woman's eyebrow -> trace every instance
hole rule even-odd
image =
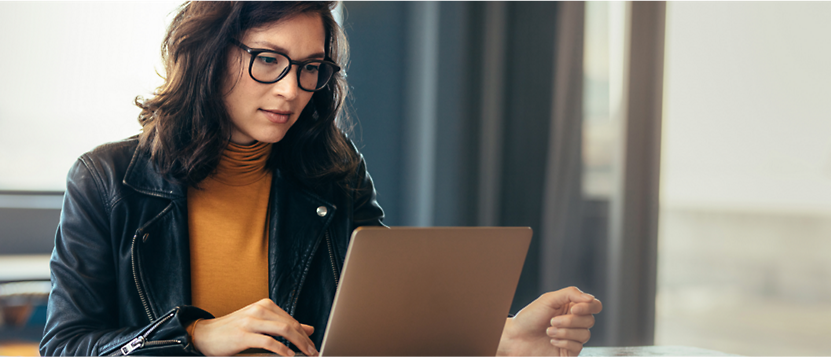
[[[260,48],[272,50],[286,54],[289,52],[286,49],[266,41],[255,41],[251,43],[254,45],[261,46]],[[309,55],[301,59],[310,59],[325,58],[325,53],[320,52]]]

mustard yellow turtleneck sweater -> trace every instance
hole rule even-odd
[[[244,146],[231,143],[223,153],[215,173],[201,182],[198,189],[190,188],[187,195],[191,267],[192,304],[205,310],[217,317],[226,315],[263,298],[268,298],[268,203],[272,178],[271,173],[264,168],[271,151],[272,144],[258,142],[249,146]]]

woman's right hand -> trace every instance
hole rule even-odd
[[[263,299],[230,314],[217,318],[198,321],[194,329],[192,338],[196,349],[205,355],[222,355],[227,356],[236,354],[250,348],[261,348],[283,356],[294,356],[294,352],[285,345],[276,340],[271,336],[282,336],[299,348],[308,356],[315,356],[319,354],[308,336],[312,334],[314,330],[312,326],[301,324],[269,299]]]

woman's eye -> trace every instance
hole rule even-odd
[[[276,63],[278,59],[275,57],[268,56],[264,55],[259,55],[257,58],[257,60],[265,64],[272,64]]]
[[[317,64],[306,64],[303,69],[308,72],[317,72],[319,68],[319,65]]]

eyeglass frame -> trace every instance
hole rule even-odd
[[[297,72],[297,82],[298,88],[307,92],[316,92],[322,90],[329,84],[336,74],[342,69],[339,65],[332,61],[327,59],[311,59],[304,61],[296,61],[291,59],[288,55],[278,51],[268,49],[252,48],[245,45],[236,39],[232,39],[231,42],[247,52],[251,57],[249,64],[248,72],[250,77],[257,82],[265,84],[272,84],[284,79],[291,70],[292,66],[297,65],[299,68]],[[253,72],[253,64],[258,55],[267,52],[274,53],[286,57],[289,61],[289,66],[273,81],[262,81],[254,77]],[[320,88],[313,90],[304,89],[300,81],[300,72],[303,70],[301,66],[313,62],[325,63],[333,66],[334,70],[324,86]]]

